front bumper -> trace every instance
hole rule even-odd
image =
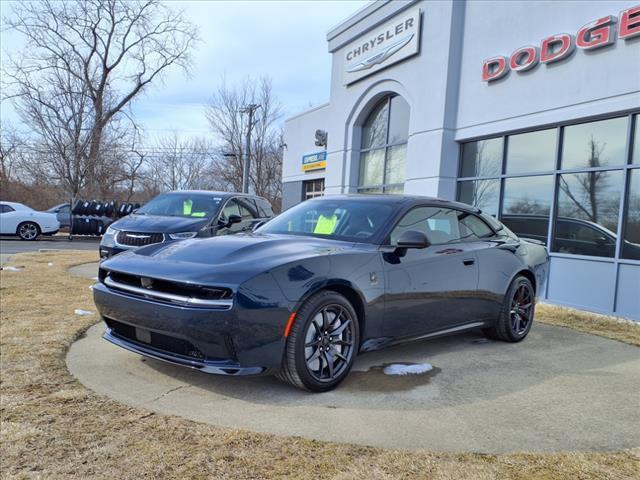
[[[191,357],[184,356],[163,351],[121,337],[107,327],[103,336],[104,339],[118,346],[140,355],[172,364],[196,369],[209,374],[238,376],[251,375],[258,375],[264,372],[266,368],[260,367],[242,367],[236,363],[229,361],[213,361],[204,359],[198,360]]]

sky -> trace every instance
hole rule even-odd
[[[185,1],[173,0],[165,2],[173,8],[182,9],[186,17],[199,27],[202,40],[194,54],[195,63],[191,78],[187,78],[179,71],[170,72],[162,83],[154,86],[133,105],[134,116],[147,133],[147,139],[175,130],[180,136],[193,136],[206,135],[209,131],[203,108],[224,75],[229,86],[249,76],[256,78],[268,74],[273,81],[274,92],[284,106],[285,118],[327,101],[329,94],[331,57],[327,50],[326,34],[334,26],[368,3],[366,0],[337,0],[227,1],[215,0]],[[15,53],[20,50],[21,40],[16,34],[0,28],[0,45],[3,59],[7,52]],[[10,106],[2,101],[1,120],[17,124],[17,119]],[[0,0],[0,12],[3,16],[10,15],[12,2]]]

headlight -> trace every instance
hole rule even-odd
[[[106,231],[105,234],[108,235],[116,235],[118,231],[118,230],[110,226],[108,226]]]
[[[195,237],[197,234],[197,232],[181,232],[177,233],[170,233],[168,234],[170,238],[174,240],[178,240],[189,239]]]

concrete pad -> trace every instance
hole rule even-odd
[[[67,356],[67,364],[72,375],[89,388],[129,405],[216,425],[284,435],[392,448],[499,453],[526,451],[614,450],[640,446],[640,348],[559,327],[535,324],[528,338],[519,344],[487,341],[477,332],[402,346],[363,355],[357,359],[354,370],[339,389],[323,394],[310,394],[292,388],[271,377],[236,378],[212,376],[135,355],[102,340],[103,324],[90,328],[86,336],[72,345]],[[429,363],[436,368],[423,376],[393,377],[382,374],[383,365],[400,362]]]
[[[99,262],[93,262],[85,264],[79,265],[69,268],[69,273],[73,275],[93,279],[98,276]]]

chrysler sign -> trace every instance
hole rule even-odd
[[[348,85],[362,78],[396,63],[418,53],[419,52],[420,22],[421,21],[419,8],[414,8],[396,17],[379,28],[362,36],[345,47],[344,60],[344,84]]]
[[[608,46],[614,43],[617,39],[626,40],[640,36],[640,5],[621,11],[618,17],[609,15],[590,22],[578,30],[575,36],[567,33],[560,33],[552,35],[542,40],[539,45],[526,45],[515,50],[509,57],[503,56],[496,56],[485,60],[482,69],[482,81],[491,82],[506,76],[510,71],[521,72],[529,70],[540,64],[549,64],[569,58],[576,47],[582,50],[593,50]]]

